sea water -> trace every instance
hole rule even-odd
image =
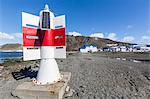
[[[0,52],[0,63],[3,63],[3,59],[10,58],[21,58],[23,56],[23,52]]]

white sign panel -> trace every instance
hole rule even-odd
[[[63,16],[58,16],[54,18],[54,27],[55,29],[60,28],[65,28],[66,27],[65,24],[65,15],[61,15]]]
[[[60,41],[65,43],[60,46],[56,46],[54,49],[54,57],[57,58],[66,58],[66,43],[65,45],[66,41],[65,28],[66,27],[65,24],[65,15],[61,15],[63,16],[58,16],[54,18],[54,26],[56,30],[56,31],[55,35],[56,33],[55,39],[59,39],[57,40],[62,39],[64,40]],[[59,32],[59,30],[63,33],[59,33],[62,35],[57,35],[57,28]]]
[[[22,24],[23,40],[23,59],[26,60],[32,60],[41,59],[40,52],[40,46],[37,46],[41,44],[36,43],[36,39],[37,41],[39,37],[37,35],[37,31],[39,24],[39,17],[28,13],[22,12]]]

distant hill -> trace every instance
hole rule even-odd
[[[67,51],[75,51],[79,50],[80,47],[84,44],[93,44],[97,46],[99,47],[97,48],[101,48],[104,47],[108,44],[112,44],[125,45],[129,45],[130,43],[121,42],[115,41],[109,39],[101,38],[93,37],[79,36],[72,36],[68,35],[67,38]]]
[[[0,48],[0,50],[22,50],[22,45],[20,44],[4,44],[6,45],[2,45]]]
[[[98,46],[98,48],[101,48],[106,46],[106,44],[114,44],[123,45],[127,45],[130,43],[119,42],[108,39],[102,38],[91,37],[81,36],[73,36],[67,35],[67,40],[66,38],[67,46],[67,51],[75,51],[79,50],[80,47],[84,44],[93,44]],[[4,44],[6,45],[2,45],[0,48],[0,50],[22,50],[22,45],[20,44]]]

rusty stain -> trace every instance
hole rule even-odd
[[[65,81],[64,80],[60,80],[60,81],[57,82],[59,83],[65,83]]]
[[[50,91],[51,94],[55,94],[55,92],[54,91]]]

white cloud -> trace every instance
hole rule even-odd
[[[115,33],[109,33],[108,36],[104,35],[104,33],[94,33],[89,36],[91,37],[96,37],[103,38],[107,38],[113,40],[117,40],[117,34]]]
[[[12,35],[16,38],[22,38],[22,33],[13,33]]]
[[[132,36],[127,36],[123,38],[123,41],[126,42],[133,42],[135,38]]]
[[[22,43],[22,33],[6,33],[0,32],[0,45],[6,44],[9,43]]]
[[[107,37],[105,38],[108,38],[112,40],[117,40],[117,36],[116,33],[109,33]]]
[[[89,36],[91,37],[95,37],[104,38],[104,34],[102,33],[94,33]]]
[[[142,39],[145,40],[150,40],[150,36],[142,36]]]
[[[0,40],[10,40],[14,39],[14,36],[13,36],[9,34],[0,32]]]
[[[82,36],[82,34],[74,31],[75,32],[68,32],[68,35],[78,36]]]
[[[146,44],[150,44],[150,36],[147,36],[145,35],[141,37],[141,39],[140,43]]]

